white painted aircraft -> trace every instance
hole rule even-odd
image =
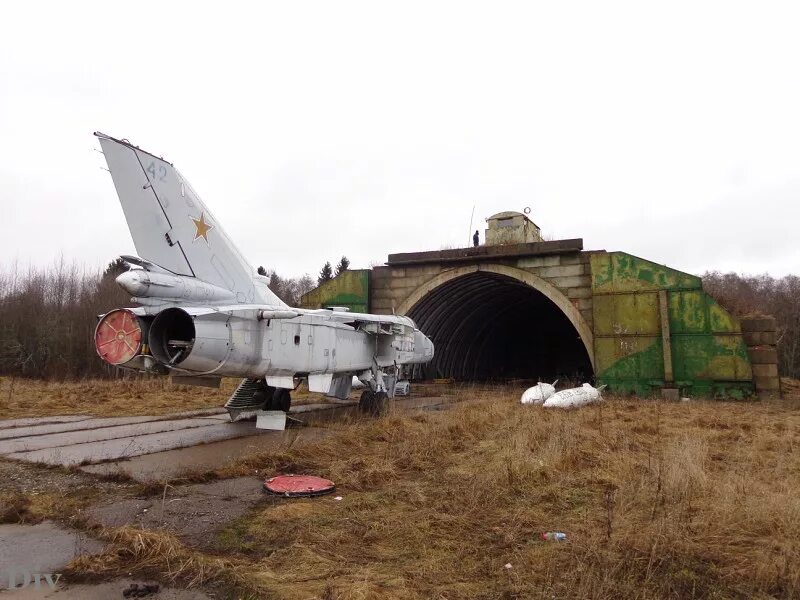
[[[133,268],[116,279],[138,307],[116,309],[100,317],[94,336],[98,354],[108,363],[129,369],[172,374],[175,380],[197,385],[218,385],[221,376],[244,378],[226,405],[233,419],[260,409],[288,411],[291,391],[306,378],[309,390],[344,399],[350,394],[354,374],[365,386],[359,406],[367,412],[382,413],[407,365],[429,362],[434,354],[433,344],[408,317],[352,313],[340,308],[311,310],[287,307],[268,287],[268,279],[255,272],[184,177],[170,163],[127,142],[97,132],[138,256],[121,256]]]

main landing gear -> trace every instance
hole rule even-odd
[[[363,413],[375,416],[383,416],[388,412],[389,400],[389,396],[385,391],[375,392],[366,389],[361,395],[359,402],[359,410]]]
[[[288,412],[291,405],[291,399],[290,390],[282,388],[274,388],[262,383],[260,389],[254,393],[253,397],[260,406],[262,410],[273,411],[278,410]]]
[[[225,404],[232,421],[254,416],[257,410],[277,410],[288,412],[291,404],[290,389],[277,388],[267,385],[264,379],[248,379],[243,380]]]

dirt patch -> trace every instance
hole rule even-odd
[[[579,410],[555,411],[519,404],[520,390],[464,392],[445,410],[391,411],[387,418],[329,422],[326,435],[308,443],[257,450],[215,471],[217,476],[233,479],[169,488],[151,486],[151,495],[113,504],[110,498],[92,511],[98,522],[115,527],[95,531],[109,544],[102,554],[77,559],[68,574],[105,579],[135,574],[190,586],[216,586],[240,597],[321,598],[413,598],[642,597],[793,597],[800,585],[797,572],[800,504],[796,492],[800,422],[796,399],[753,403],[701,401],[676,403],[613,398]],[[337,482],[336,496],[287,500],[263,495],[255,470],[319,474]],[[566,531],[569,541],[560,545],[541,541],[542,531]]]
[[[107,527],[117,527],[128,525],[145,529],[162,529],[173,533],[190,545],[200,547],[209,546],[217,530],[243,515],[264,500],[263,480],[253,477],[240,477],[233,479],[221,480],[208,483],[183,486],[165,486],[165,492],[149,498],[133,498],[92,507],[85,513],[89,521]]]
[[[119,482],[101,481],[78,470],[71,470],[47,467],[14,461],[0,460],[0,491],[15,491],[28,494],[44,493],[58,491],[62,493],[100,487],[105,492],[111,492],[131,485]]]
[[[99,480],[82,472],[58,468],[52,468],[0,459],[0,523],[36,523],[46,519],[53,519],[65,523],[80,517],[84,508],[99,499],[117,496],[133,488],[134,484],[121,480]]]

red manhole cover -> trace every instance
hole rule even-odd
[[[142,332],[138,319],[135,314],[126,309],[117,309],[106,314],[98,323],[95,333],[95,342],[97,351],[101,358],[114,365],[124,364],[132,359],[140,352],[142,344]]]
[[[307,496],[314,496],[326,494],[335,490],[335,484],[331,481],[320,477],[308,475],[290,475],[280,475],[267,479],[264,484],[265,490],[271,493],[281,495],[288,497]]]

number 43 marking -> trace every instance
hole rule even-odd
[[[167,171],[164,165],[160,165],[156,166],[153,160],[149,165],[146,170],[150,175],[151,182],[157,179],[162,182],[166,181],[166,177]]]

